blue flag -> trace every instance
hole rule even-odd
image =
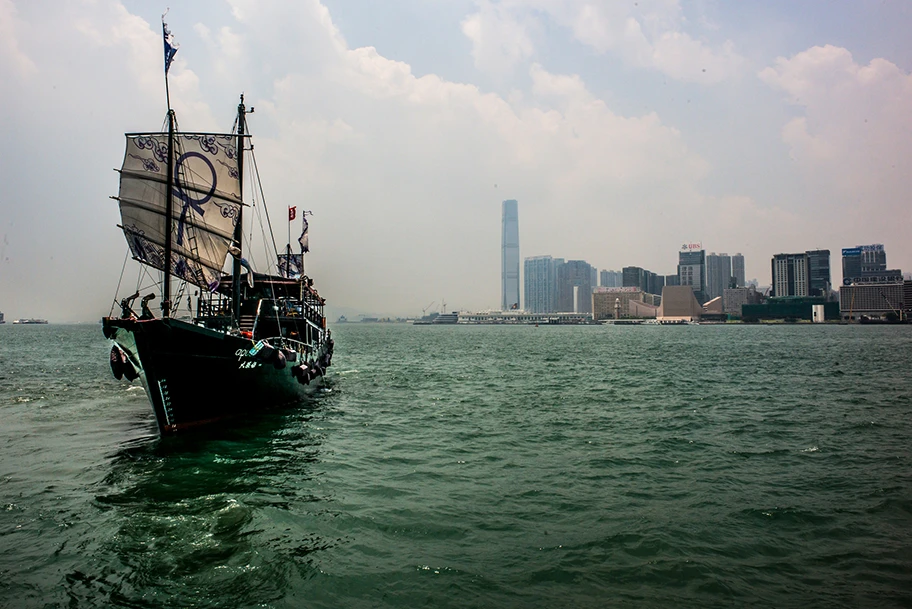
[[[164,56],[165,74],[167,75],[168,71],[179,46],[178,44],[174,42],[173,37],[167,25],[164,21],[164,14],[162,17],[164,49]]]

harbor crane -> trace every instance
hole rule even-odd
[[[422,314],[425,315],[427,311],[436,301],[432,301],[432,302],[422,309]]]
[[[881,290],[880,295],[900,321],[902,321],[903,317],[903,312],[901,308],[895,307],[893,303],[888,299],[883,290]]]

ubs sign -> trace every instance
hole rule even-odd
[[[684,243],[681,247],[681,251],[698,251],[703,249],[702,243]]]

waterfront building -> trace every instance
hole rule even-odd
[[[659,306],[657,306],[643,301],[631,300],[628,304],[628,314],[630,318],[645,319],[657,319]]]
[[[732,276],[735,284],[734,287],[741,288],[746,287],[745,275],[744,258],[741,253],[737,253],[731,257]]]
[[[707,300],[705,296],[706,275],[705,252],[700,244],[685,244],[679,253],[678,274],[680,286],[688,286],[693,289],[693,294],[699,303],[703,303]]]
[[[895,283],[904,281],[903,272],[899,269],[887,269],[886,254],[882,244],[874,244],[842,249],[843,277],[843,286],[858,284]]]
[[[710,300],[716,298],[721,297],[724,289],[729,288],[732,275],[732,261],[730,256],[725,253],[720,254],[710,253],[706,258],[706,282],[705,297]]]
[[[659,307],[661,303],[661,294],[649,293],[643,293],[643,302],[651,306]]]
[[[652,294],[660,294],[662,288],[665,284],[665,277],[648,270],[638,267],[630,266],[632,267],[624,267],[622,271],[622,287],[637,287],[644,292]]]
[[[717,319],[724,317],[723,306],[723,300],[721,296],[710,299],[703,306],[703,316],[710,315]]]
[[[799,254],[778,254],[773,257],[771,263],[771,271],[772,281],[771,296],[776,297],[794,296],[803,297],[808,296],[809,283],[808,278],[808,257],[806,253]]]
[[[661,291],[665,284],[665,277],[647,270],[647,293],[656,295],[660,295]]]
[[[903,303],[904,319],[909,319],[912,314],[912,279],[905,279],[903,282]]]
[[[869,274],[877,274],[887,270],[885,247],[881,244],[872,244],[868,245],[859,245],[852,248],[842,248],[843,285],[852,285],[854,279]]]
[[[904,291],[906,287],[905,282],[901,282],[878,284],[857,284],[841,287],[839,291],[839,308],[843,317],[850,319],[856,319],[861,316],[874,317],[888,317],[892,314],[898,317],[902,316],[902,311],[906,308]]]
[[[723,295],[723,312],[731,316],[742,317],[742,307],[746,304],[760,304],[761,300],[761,295],[754,286],[747,287],[731,288],[724,290]]]
[[[531,313],[551,313],[557,311],[558,303],[558,267],[563,264],[563,259],[556,259],[549,256],[537,256],[524,259],[524,310]]]
[[[666,275],[664,283],[665,286],[680,286],[680,278],[678,274],[673,274],[671,275]]]
[[[843,285],[851,285],[852,279],[861,276],[861,246],[851,248],[842,248],[842,265]]]
[[[808,264],[808,295],[815,296],[828,297],[831,289],[830,258],[830,250],[810,250],[806,252]]]
[[[754,322],[762,320],[773,320],[796,321],[803,320],[820,322],[821,318],[820,307],[823,308],[823,320],[838,320],[840,316],[839,305],[834,301],[829,302],[823,297],[793,296],[769,298],[764,304],[745,304],[742,308],[742,320],[746,322]]]
[[[512,310],[507,311],[461,312],[457,314],[457,324],[468,325],[576,325],[591,323],[591,315],[581,313],[532,313]]]
[[[620,287],[623,285],[622,280],[622,271],[608,270],[602,270],[600,274],[600,287]]]
[[[644,292],[637,287],[594,287],[591,298],[592,319],[599,320],[614,319],[616,308],[622,318],[632,317],[630,302],[634,301],[645,304],[643,300]]]
[[[883,244],[871,244],[873,245],[858,246],[861,250],[861,268],[862,272],[869,272],[876,273],[887,269],[886,253]]]
[[[520,262],[518,216],[518,204],[516,200],[503,200],[502,205],[502,299],[501,306],[503,310],[520,309]]]
[[[643,268],[634,266],[630,266],[622,268],[622,287],[634,287],[638,288],[642,291],[647,291],[646,283],[646,272]]]
[[[682,285],[680,286],[665,286],[662,292],[662,298],[658,313],[658,319],[699,320],[702,314],[702,307],[699,302],[692,287],[688,285]]]
[[[591,297],[593,286],[592,280],[594,275],[592,266],[584,260],[569,260],[558,266],[557,270],[558,282],[558,311],[565,312],[591,313]]]

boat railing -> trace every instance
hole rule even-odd
[[[316,350],[313,345],[310,345],[302,341],[282,336],[271,336],[260,339],[275,348],[281,348],[294,351],[305,357],[311,355]]]
[[[217,293],[208,293],[199,297],[197,301],[197,316],[201,318],[210,317],[222,317],[231,315],[231,300]]]

